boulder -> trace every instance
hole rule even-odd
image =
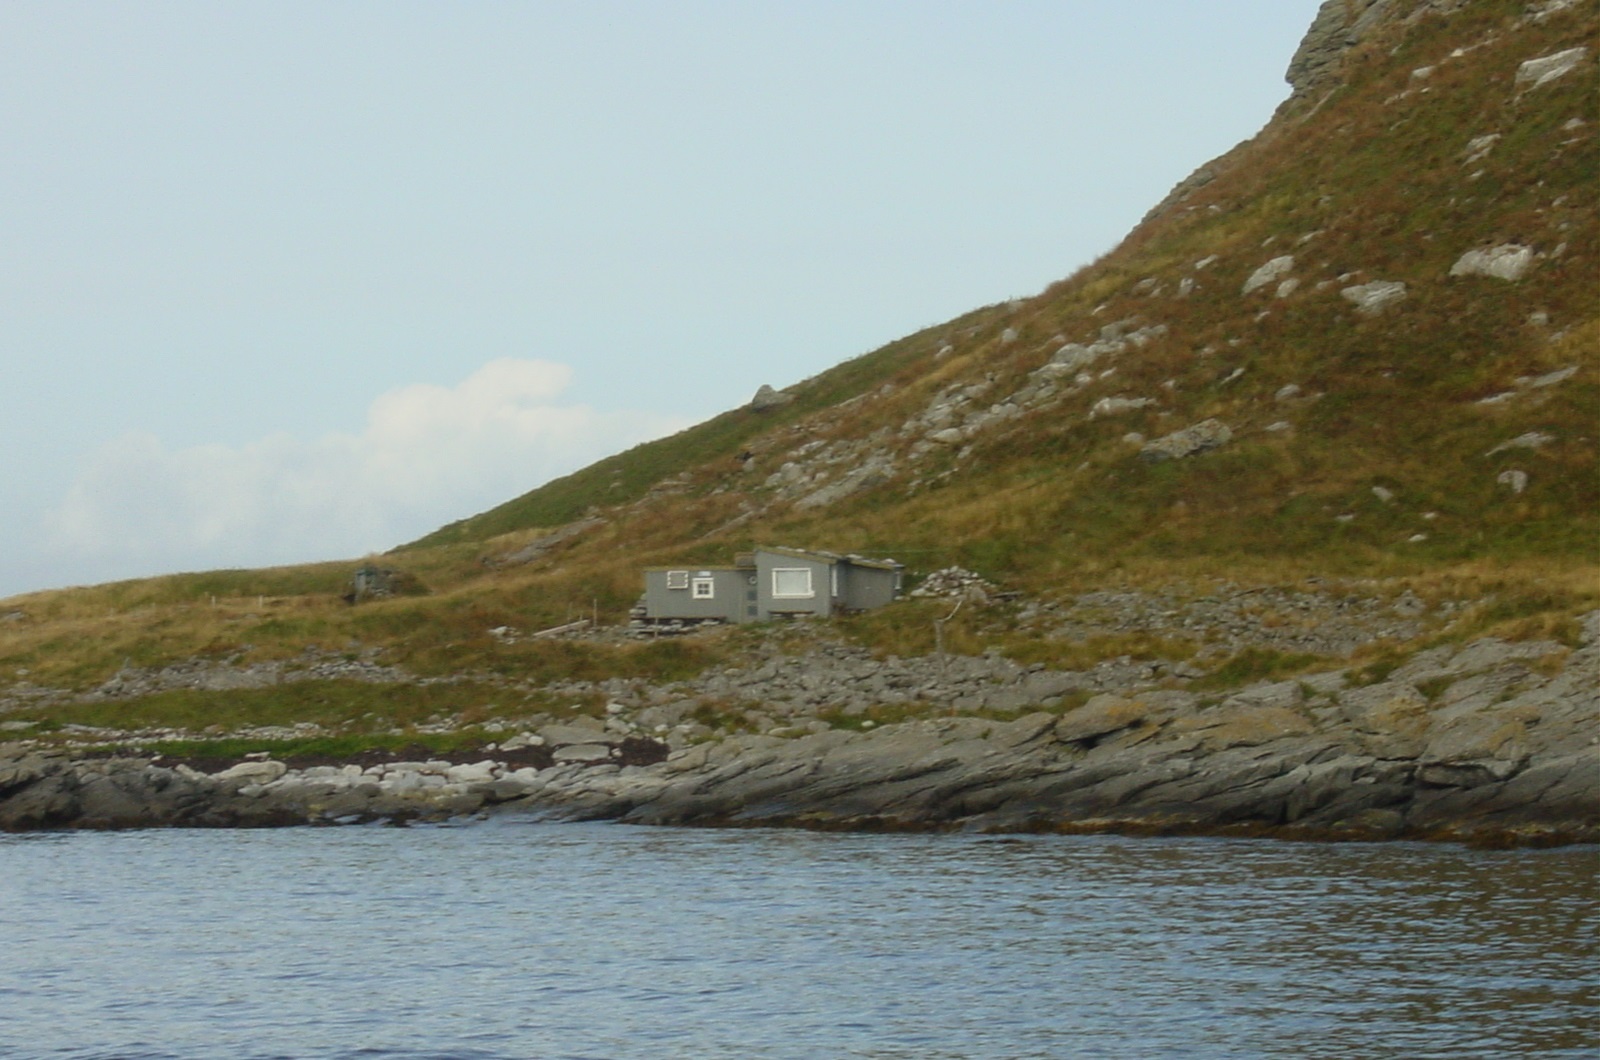
[[[1534,261],[1534,252],[1531,247],[1515,244],[1502,244],[1491,248],[1470,250],[1462,255],[1451,268],[1449,275],[1453,277],[1476,276],[1495,278],[1511,282],[1519,281],[1530,269]]]
[[[1148,714],[1148,708],[1142,702],[1107,693],[1095,696],[1082,706],[1061,716],[1055,724],[1055,738],[1064,743],[1085,743],[1091,745],[1101,737],[1138,724]]]
[[[763,412],[786,405],[794,400],[794,395],[785,391],[777,390],[769,385],[763,384],[758,390],[746,407],[751,412]]]
[[[1294,255],[1284,255],[1272,259],[1255,270],[1242,286],[1241,294],[1248,294],[1257,289],[1270,283],[1275,283],[1283,279],[1294,268],[1295,260]]]
[[[1516,378],[1517,386],[1529,389],[1538,389],[1558,385],[1573,377],[1578,371],[1578,365],[1572,365],[1567,367],[1537,376],[1524,376]]]
[[[1529,477],[1527,473],[1519,469],[1507,469],[1496,476],[1496,483],[1507,488],[1515,495],[1519,495],[1525,491],[1529,482]]]
[[[1232,440],[1232,431],[1227,425],[1216,419],[1208,419],[1148,443],[1141,448],[1140,457],[1148,462],[1159,462],[1171,459],[1187,458],[1220,447]]]
[[[1406,284],[1398,281],[1379,281],[1342,288],[1341,296],[1355,304],[1357,311],[1365,315],[1376,315],[1405,299],[1408,293]]]
[[[1091,419],[1106,415],[1115,415],[1120,413],[1142,409],[1156,403],[1154,399],[1146,397],[1133,398],[1119,397],[1105,397],[1097,401],[1092,407],[1090,413]]]
[[[1515,75],[1515,84],[1532,89],[1541,87],[1561,77],[1577,68],[1587,54],[1587,47],[1580,46],[1523,62]]]
[[[1486,452],[1485,456],[1493,456],[1501,452],[1520,449],[1529,449],[1536,450],[1554,441],[1556,436],[1540,431],[1530,431],[1499,444]]]
[[[553,754],[554,761],[558,763],[585,762],[610,759],[612,752],[611,744],[601,743],[585,743],[560,746]]]
[[[272,760],[242,762],[214,775],[216,781],[239,781],[247,783],[265,784],[279,779],[287,772],[287,767],[284,763]]]
[[[555,747],[601,741],[605,736],[605,724],[597,719],[585,717],[578,717],[565,724],[555,724],[542,727],[539,731],[539,735],[547,746]]]
[[[1469,141],[1464,152],[1464,163],[1469,164],[1480,160],[1487,155],[1501,138],[1501,134],[1496,133],[1476,137]]]

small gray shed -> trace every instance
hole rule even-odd
[[[765,547],[737,556],[733,566],[713,568],[649,568],[645,573],[644,615],[647,621],[717,621],[739,623],[808,615],[826,617],[840,612],[867,610],[894,601],[901,589],[903,566],[897,562],[819,551]]]

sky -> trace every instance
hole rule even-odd
[[[1282,75],[1318,0],[524,0],[520,3],[371,0],[224,2],[7,0],[0,8],[0,596],[171,572],[356,558],[393,547],[639,442],[675,431],[971,308],[1035,293],[1106,252],[1183,176],[1257,131],[1289,92]]]

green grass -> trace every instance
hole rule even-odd
[[[1269,648],[1247,647],[1235,653],[1205,676],[1196,679],[1188,686],[1195,691],[1206,691],[1237,688],[1258,682],[1285,679],[1327,664],[1327,657],[1306,653],[1288,653]]]
[[[503,689],[468,682],[427,686],[380,684],[341,680],[304,682],[267,688],[220,691],[178,689],[132,699],[72,704],[41,710],[15,712],[18,719],[42,721],[52,730],[69,724],[118,729],[177,728],[200,732],[214,726],[224,728],[288,726],[303,722],[330,728],[347,728],[367,734],[423,724],[433,717],[527,712],[517,697]]]
[[[445,734],[411,733],[403,735],[320,736],[297,739],[257,740],[238,738],[211,740],[168,740],[142,741],[127,749],[168,759],[213,762],[238,761],[249,755],[264,755],[277,760],[308,760],[334,762],[350,762],[374,753],[393,753],[446,755],[476,752],[495,740],[494,735],[479,729],[464,729]]]

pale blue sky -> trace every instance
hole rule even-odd
[[[170,571],[348,557],[400,543],[634,442],[736,406],[763,383],[783,386],[914,330],[987,303],[1036,292],[1107,250],[1181,177],[1258,129],[1288,92],[1281,74],[1317,8],[1316,0],[1057,0],[1053,2],[444,2],[76,3],[8,1],[0,9],[0,473],[0,594]]]

